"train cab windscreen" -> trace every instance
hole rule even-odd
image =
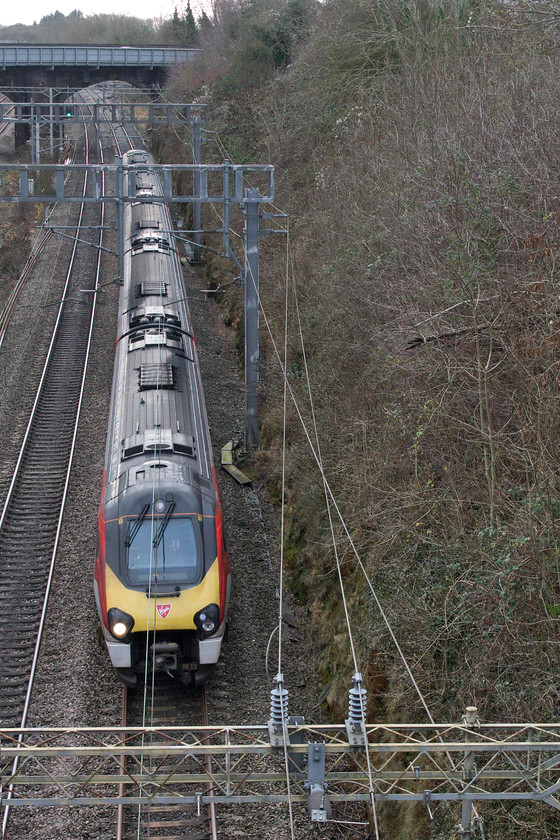
[[[164,583],[176,585],[195,583],[199,577],[200,565],[200,555],[195,528],[192,518],[186,517],[158,517],[146,516],[133,533],[129,530],[125,543],[127,574],[132,585],[151,585]]]

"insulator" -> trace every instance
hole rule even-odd
[[[365,724],[365,717],[367,700],[366,699],[367,692],[362,683],[362,678],[360,672],[353,675],[353,686],[349,692],[349,720],[352,726],[356,729],[361,729],[363,724]]]
[[[278,673],[274,680],[275,685],[271,690],[271,716],[270,721],[274,727],[282,728],[284,722],[288,716],[288,691],[283,686],[283,675]]]

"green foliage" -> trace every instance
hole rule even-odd
[[[191,7],[189,2],[184,13],[180,15],[176,6],[173,15],[171,19],[163,29],[167,36],[169,43],[178,46],[196,46],[200,40],[200,36]]]
[[[206,32],[212,28],[212,23],[205,10],[203,9],[201,14],[198,19],[197,23],[198,29],[202,32]]]
[[[54,22],[59,23],[65,19],[65,15],[58,10],[54,12],[41,18],[40,23],[42,24]]]
[[[241,89],[264,82],[276,71],[284,70],[290,63],[295,47],[303,42],[310,32],[310,10],[308,0],[290,0],[286,3],[277,4],[268,0],[249,0],[241,6],[240,13],[233,19],[230,31],[232,46],[231,68],[226,83],[237,89]]]
[[[159,30],[160,37],[167,45],[186,46],[198,46],[200,43],[200,33],[189,1],[184,12],[180,13],[177,7],[174,8],[174,12],[171,18],[161,22]]]

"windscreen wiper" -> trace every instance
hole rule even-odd
[[[138,532],[145,517],[150,508],[150,504],[146,503],[139,514],[134,521],[129,523],[128,530],[125,540],[125,546],[129,548]]]
[[[175,502],[173,500],[168,503],[168,506],[164,516],[160,523],[157,531],[152,543],[154,548],[157,548],[162,538],[172,512],[175,506]]]

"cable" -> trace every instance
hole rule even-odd
[[[155,505],[161,489],[161,470],[153,469],[151,492],[152,490],[150,533],[150,547],[147,594],[145,663],[144,670],[143,717],[142,725],[146,727],[146,717],[149,713],[150,726],[152,730],[154,721],[155,677],[156,672],[155,653],[157,613],[157,597],[152,598],[152,580],[154,580],[157,593],[157,578],[160,543],[155,544],[156,524],[156,514]],[[157,350],[158,362],[156,376],[154,419],[155,426],[158,430],[160,446],[158,451],[161,451],[161,433],[159,417],[160,402],[159,395],[161,391],[160,376],[162,352],[162,343],[158,341]],[[138,807],[137,840],[140,840],[141,828],[141,803]],[[159,336],[163,336],[164,326],[164,319],[160,318],[157,327]],[[150,662],[150,636],[154,647],[154,653],[151,658],[151,668],[149,672]],[[159,291],[160,304],[163,308],[163,287]],[[153,731],[150,734],[150,744],[153,744]],[[150,806],[148,803],[148,825],[149,823]],[[157,457],[158,449],[157,444],[154,455]]]
[[[418,684],[411,670],[407,660],[392,628],[387,615],[383,608],[371,581],[366,571],[331,488],[325,473],[319,456],[313,443],[294,392],[287,378],[287,372],[280,356],[276,342],[272,333],[270,323],[263,305],[259,290],[257,289],[259,305],[274,352],[284,378],[285,386],[292,400],[313,456],[319,469],[329,499],[337,514],[361,570],[364,575],[384,623],[387,629],[431,724],[435,726],[435,721],[429,709]],[[455,764],[450,754],[446,754],[452,769],[455,769]],[[458,791],[460,787],[454,781],[450,780]],[[440,735],[437,739],[442,740]]]
[[[283,413],[282,436],[282,468],[281,491],[281,512],[279,590],[279,606],[278,625],[279,629],[278,652],[278,673],[282,673],[282,664],[281,660],[282,644],[283,596],[284,539],[285,521],[285,486],[286,464],[286,429],[287,407],[287,378],[285,376],[283,390]],[[284,358],[284,365],[287,366],[288,341],[288,310],[289,302],[288,298],[289,288],[287,281],[285,287]],[[252,283],[256,291],[256,285],[249,266]],[[288,254],[286,254],[286,276],[288,273]]]
[[[286,452],[287,408],[287,390],[285,377],[283,396],[282,464],[281,510],[280,549],[279,590],[278,633],[278,675],[282,675],[282,637],[283,603],[284,540],[285,518],[285,494]],[[295,840],[293,809],[289,768],[288,746],[289,740],[287,729],[287,722],[282,710],[283,747],[288,799],[288,805],[291,839]],[[286,257],[286,273],[284,319],[284,362],[287,366],[288,342],[288,331],[289,287],[288,281],[289,269],[289,254],[287,250]],[[250,279],[258,295],[258,291],[253,274],[250,271]]]
[[[435,722],[380,601],[351,536],[324,472],[316,421],[311,395],[310,384],[298,308],[298,320],[304,358],[308,388],[316,440],[316,448],[314,447],[304,420],[287,377],[287,302],[284,347],[284,365],[281,359],[258,290],[259,309],[262,312],[271,341],[284,378],[284,400],[282,474],[281,573],[283,565],[283,541],[285,485],[285,449],[287,392],[289,392],[322,478],[339,580],[343,597],[344,607],[353,659],[356,670],[358,669],[340,567],[340,561],[334,529],[331,506],[335,509],[359,566],[365,578],[381,616],[401,660],[430,722],[435,726]],[[378,833],[373,786],[369,761],[369,751],[366,750],[376,837]],[[217,132],[212,132],[223,156],[231,161],[231,156]],[[278,625],[279,637],[279,674],[281,663],[282,588],[280,598],[280,613]],[[364,738],[367,744],[364,708],[362,698],[360,697]],[[223,219],[212,204],[213,210],[223,225]],[[189,145],[178,136],[177,132],[173,129],[178,140],[186,146]],[[451,767],[456,768],[452,758],[447,754]],[[242,238],[237,232],[230,229],[230,234]],[[269,203],[274,209],[279,210],[274,203]]]
[[[291,264],[292,272],[292,280],[300,343],[303,358],[306,381],[317,450],[321,473],[323,477],[323,485],[333,548],[335,556],[341,594],[354,666],[354,670],[356,674],[360,672],[352,634],[350,618],[340,563],[337,541],[334,529],[331,507],[324,474],[323,463],[310,379],[298,301],[294,270],[292,260]],[[360,693],[359,697],[361,713],[362,733],[364,738],[369,786],[369,791],[373,817],[376,840],[379,840],[379,831],[375,798],[375,793],[368,744],[366,725],[366,719],[363,695]],[[288,229],[287,246],[289,246],[289,231]]]
[[[316,450],[313,444],[293,391],[287,379],[287,351],[285,334],[284,363],[282,363],[259,292],[256,289],[261,310],[284,380],[284,410],[282,482],[282,520],[281,527],[283,536],[284,520],[285,449],[285,427],[286,395],[288,390],[295,407],[306,437],[322,477],[333,544],[349,637],[356,673],[358,668],[340,567],[340,562],[332,517],[331,505],[333,506],[340,521],[386,627],[430,722],[435,725],[434,719],[393,630],[387,615],[368,575],[325,475],[320,448],[314,408],[312,401],[308,371],[298,310],[298,321],[306,371],[306,375],[316,440]],[[370,793],[376,835],[378,839],[378,829],[372,776],[368,750],[366,749],[370,787]],[[217,132],[214,132],[216,142],[223,156],[231,160],[228,150]],[[367,745],[367,737],[363,699],[360,695],[364,739]],[[279,623],[279,674],[281,657],[281,617]],[[455,768],[452,758],[447,754],[451,767]],[[240,235],[230,229],[230,232],[242,239]],[[284,547],[282,535],[281,551]],[[279,210],[272,202],[274,209]],[[284,557],[281,552],[281,563]],[[292,275],[295,279],[292,265]],[[289,239],[288,228],[286,232]],[[216,207],[215,212],[219,216]]]

